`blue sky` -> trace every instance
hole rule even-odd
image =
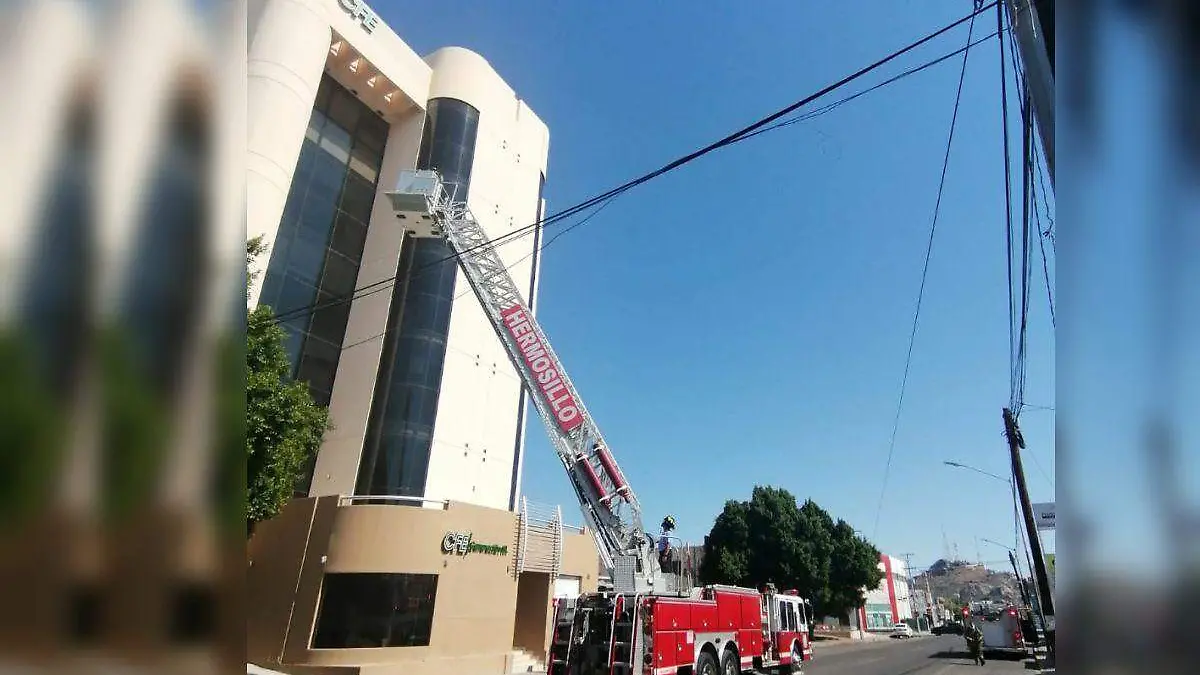
[[[700,540],[727,499],[747,499],[754,484],[778,485],[816,502],[871,536],[960,63],[956,58],[808,121],[724,149],[629,193],[544,251],[539,318],[640,497],[648,528],[672,512],[685,539]],[[446,2],[375,2],[376,11],[420,54],[454,44],[480,52],[550,127],[551,148],[546,194],[550,214],[635,177],[792,102],[964,15],[972,4],[961,0],[796,2],[709,5],[702,10],[653,3]],[[999,411],[1008,401],[1008,340],[997,46],[994,40],[972,51],[899,433],[875,544],[895,556],[911,551],[915,568],[943,556],[943,532],[965,558],[976,558],[975,536],[1011,543],[1014,516],[1004,483],[941,465],[947,458],[1004,475],[1008,464]],[[1054,406],[1053,339],[1040,265],[1035,252],[1026,401]],[[530,500],[563,503],[569,520],[582,521],[539,420],[530,420],[524,486]],[[1029,409],[1021,416],[1028,446],[1026,469],[1034,501],[1054,500],[1053,411]],[[966,25],[843,90],[845,95],[966,44]],[[999,566],[1004,550],[980,541],[980,557]],[[978,38],[996,29],[990,13],[975,26]]]

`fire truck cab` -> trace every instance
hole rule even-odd
[[[764,646],[763,657],[764,665],[775,662],[785,673],[788,667],[797,671],[804,661],[812,660],[813,652],[809,636],[812,623],[811,604],[799,596],[796,590],[777,591],[769,585],[762,593]]]

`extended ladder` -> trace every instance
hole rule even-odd
[[[640,505],[606,445],[599,430],[492,243],[465,203],[451,198],[454,186],[444,183],[436,171],[404,171],[395,191],[386,193],[396,214],[415,237],[444,237],[530,395],[544,423],[596,539],[598,551],[619,592],[646,593],[663,584],[653,547],[642,527]]]

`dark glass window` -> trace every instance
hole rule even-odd
[[[429,646],[438,582],[438,575],[388,573],[334,573],[325,575],[315,628],[311,643],[313,649],[372,648]]]
[[[157,386],[169,389],[179,369],[179,360],[201,296],[198,281],[202,279],[205,223],[203,183],[206,130],[201,115],[195,108],[180,101],[172,120],[171,136],[156,164],[156,169],[149,183],[149,197],[141,214],[135,249],[122,299],[122,313],[133,342],[131,347],[147,367],[147,372]]]
[[[448,246],[440,239],[408,239],[403,246],[394,287],[388,324],[357,487],[358,494],[423,496],[439,395],[458,266]],[[435,99],[429,104],[417,169],[438,169],[446,182],[457,186],[457,198],[464,201],[468,194],[480,111],[457,99]]]
[[[81,106],[72,112],[62,148],[55,159],[54,178],[47,183],[56,189],[47,191],[35,232],[33,260],[54,262],[30,265],[22,299],[22,320],[28,331],[30,349],[42,379],[51,383],[56,394],[66,396],[71,389],[87,337],[88,291],[94,272],[94,226],[92,209],[94,133],[92,115]]]
[[[260,304],[270,305],[281,318],[295,377],[308,383],[315,400],[324,406],[329,401],[349,314],[349,299],[354,294],[389,124],[329,77],[322,78],[263,283]],[[300,492],[307,492],[307,475],[296,488]],[[318,303],[331,305],[317,309]]]
[[[366,238],[366,225],[345,212],[339,212],[330,246],[333,251],[340,253],[356,262],[360,261]]]

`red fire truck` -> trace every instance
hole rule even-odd
[[[489,238],[464,203],[452,197],[463,192],[447,186],[436,171],[404,171],[395,190],[387,194],[393,210],[410,236],[445,238],[543,420],[596,541],[598,553],[612,580],[612,589],[557,604],[552,640],[546,663],[548,675],[667,675],[683,671],[703,675],[730,675],[764,668],[796,669],[812,656],[809,633],[812,606],[795,593],[712,585],[694,588],[677,563],[662,570],[653,537],[643,529],[640,504],[581,399]]]
[[[1014,606],[1008,606],[1002,610],[984,617],[981,623],[981,628],[983,635],[983,649],[986,654],[1005,653],[1024,655],[1027,651],[1027,647],[1021,626],[1021,620],[1018,608]]]
[[[796,671],[814,654],[809,640],[810,606],[794,591],[780,593],[770,586],[760,592],[752,589],[708,584],[686,597],[659,595],[636,596],[595,594],[573,602],[555,602],[555,628],[547,661],[549,674],[617,673],[726,675],[775,668],[784,673]]]

